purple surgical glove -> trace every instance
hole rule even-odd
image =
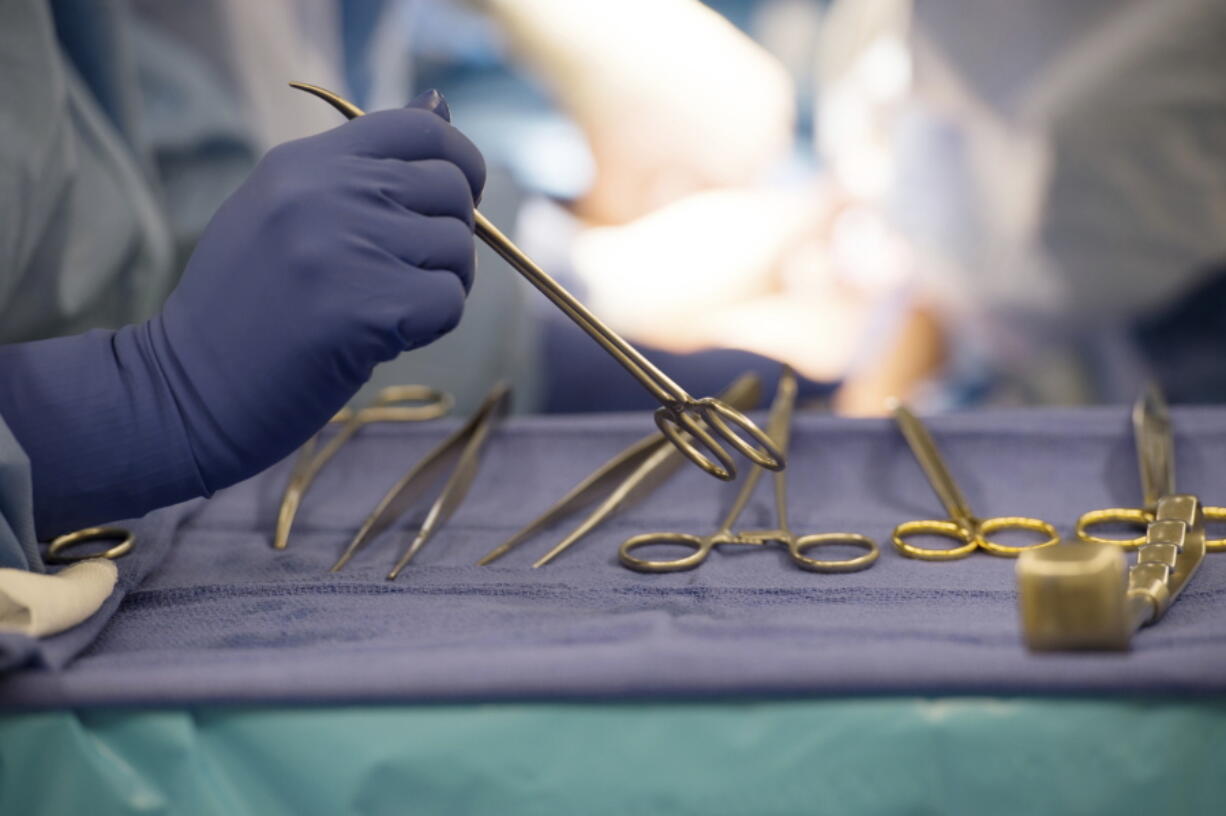
[[[484,162],[478,150],[451,124],[443,97],[431,90],[403,109],[372,113],[319,135],[283,144],[270,152],[212,220],[161,314],[138,326],[0,347],[0,413],[32,461],[37,532],[43,537],[93,523],[139,515],[159,506],[209,493],[254,474],[287,455],[325,423],[368,379],[375,365],[440,337],[458,324],[474,271],[473,208],[485,182]]]

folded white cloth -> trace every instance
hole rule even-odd
[[[14,631],[36,637],[42,637],[60,632],[80,623],[97,611],[113,590],[117,579],[117,568],[113,561],[101,558],[94,558],[72,564],[55,574],[39,574],[23,570],[7,568],[0,569],[0,631]]]

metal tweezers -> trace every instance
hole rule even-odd
[[[371,405],[356,412],[344,407],[329,423],[340,423],[341,427],[322,449],[317,451],[320,434],[316,434],[302,446],[294,465],[279,508],[273,545],[277,550],[286,548],[296,515],[307,492],[322,469],[349,440],[365,425],[377,422],[410,422],[431,420],[446,415],[454,403],[450,395],[433,388],[417,385],[390,386],[381,390]]]
[[[592,504],[603,494],[608,494],[598,507],[561,541],[533,564],[533,569],[545,566],[619,509],[646,495],[674,473],[682,462],[680,453],[662,433],[654,433],[636,442],[589,475],[540,516],[478,561],[478,565],[487,565],[500,558],[529,537],[562,518]],[[751,372],[741,375],[719,397],[738,410],[747,410],[757,405],[761,396],[761,381],[757,375]]]
[[[442,490],[430,507],[425,518],[411,542],[387,576],[388,581],[395,579],[421,548],[451,517],[464,499],[477,473],[481,453],[495,423],[506,414],[509,404],[510,388],[504,381],[493,388],[470,419],[429,453],[386,493],[331,569],[332,573],[340,571],[362,546],[385,531],[450,469]]]

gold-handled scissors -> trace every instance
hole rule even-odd
[[[94,558],[118,559],[131,551],[135,544],[135,537],[130,531],[117,527],[91,527],[56,537],[50,542],[45,560],[51,563],[67,563]],[[117,542],[107,550],[84,552],[68,552],[83,545],[100,541],[106,542],[111,541]]]
[[[577,485],[556,503],[509,539],[491,551],[476,563],[482,566],[490,564],[554,521],[591,503],[607,491],[607,497],[570,533],[531,566],[538,568],[547,565],[616,511],[644,496],[671,476],[681,464],[680,452],[668,443],[662,434],[654,433],[635,443],[604,464]],[[761,380],[751,372],[741,376],[719,397],[738,409],[748,410],[758,403],[761,393]]]
[[[638,535],[624,542],[619,549],[619,559],[624,566],[637,571],[655,573],[689,570],[704,562],[715,547],[725,544],[760,546],[772,543],[785,543],[792,560],[803,569],[824,573],[851,572],[869,568],[878,558],[879,548],[872,539],[853,533],[831,533],[797,536],[789,527],[787,507],[787,478],[785,473],[776,473],[774,483],[777,528],[764,530],[734,531],[733,527],[748,504],[763,471],[760,467],[755,467],[747,476],[730,510],[715,533],[706,537],[666,532]],[[787,450],[797,388],[795,374],[786,368],[780,379],[770,411],[767,431],[781,450]],[[693,550],[688,556],[672,560],[655,560],[632,555],[635,550],[668,545],[680,545]],[[848,545],[865,550],[864,554],[848,559],[824,560],[811,557],[805,553],[821,548]]]
[[[446,415],[454,403],[450,395],[433,388],[417,385],[400,385],[381,389],[372,405],[357,411],[345,407],[333,417],[330,423],[340,423],[341,427],[322,449],[317,451],[319,434],[315,435],[303,445],[295,462],[279,508],[273,548],[283,549],[287,546],[294,519],[309,488],[328,461],[365,425],[377,422],[411,422],[431,420]]]
[[[330,571],[339,572],[364,544],[387,530],[428,490],[442,480],[443,474],[450,468],[441,491],[431,505],[424,520],[412,540],[387,576],[388,580],[394,580],[420,549],[450,518],[461,504],[477,474],[481,453],[497,421],[506,414],[510,400],[510,389],[506,383],[498,383],[489,393],[469,420],[430,452],[388,491],[362,525]]]
[[[903,404],[896,402],[891,406],[894,418],[935,493],[950,517],[945,520],[915,520],[902,523],[895,528],[892,535],[893,544],[904,556],[926,560],[950,560],[964,558],[980,548],[996,556],[1015,557],[1025,550],[1057,544],[1059,535],[1054,526],[1043,520],[1026,517],[1007,516],[979,519],[974,516],[965,498],[950,474],[930,434],[917,417]],[[1043,535],[1045,539],[1036,544],[1020,546],[1007,545],[991,540],[992,535],[1007,530],[1017,530]],[[959,543],[951,548],[924,547],[907,540],[921,536],[929,536],[952,540]]]
[[[735,468],[731,456],[716,439],[716,434],[754,464],[772,470],[783,470],[785,458],[767,435],[742,413],[715,398],[695,399],[593,314],[577,299],[547,274],[479,212],[474,210],[475,233],[482,240],[600,345],[662,404],[653,415],[658,428],[689,460],[708,473],[722,480],[735,478]],[[307,83],[291,82],[291,86],[319,97],[350,119],[364,115],[364,111],[331,91]]]
[[[1146,534],[1132,538],[1120,539],[1093,535],[1091,530],[1102,525],[1121,524],[1144,528],[1155,520],[1155,512],[1160,498],[1176,494],[1174,444],[1168,408],[1160,389],[1151,383],[1138,397],[1132,409],[1132,421],[1141,483],[1143,506],[1134,508],[1108,508],[1087,512],[1078,519],[1075,529],[1077,538],[1088,543],[1112,544],[1127,549],[1134,549],[1146,543]],[[1202,509],[1205,521],[1226,521],[1226,508],[1205,505]],[[1206,539],[1206,551],[1226,551],[1226,539]]]

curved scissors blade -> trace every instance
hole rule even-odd
[[[1139,396],[1133,407],[1132,417],[1144,506],[1147,511],[1154,512],[1161,497],[1175,495],[1175,472],[1173,435],[1167,404],[1159,387],[1154,383],[1150,383]]]
[[[450,411],[453,401],[449,394],[427,386],[411,385],[396,385],[381,389],[372,404],[356,412],[349,408],[343,408],[330,420],[329,424],[338,423],[342,426],[322,449],[318,449],[319,431],[303,445],[293,466],[279,509],[273,545],[275,549],[285,549],[296,517],[304,497],[321,471],[333,457],[364,425],[374,422],[426,421],[443,416]]]
[[[343,420],[343,426],[322,449],[318,449],[319,431],[302,446],[294,464],[279,507],[273,545],[276,550],[286,549],[292,527],[303,498],[316,477],[327,462],[356,432],[359,425],[352,416]]]
[[[967,501],[954,481],[929,432],[919,419],[902,402],[893,401],[892,412],[896,422],[931,486],[952,520],[968,527],[973,526],[974,520]]]

